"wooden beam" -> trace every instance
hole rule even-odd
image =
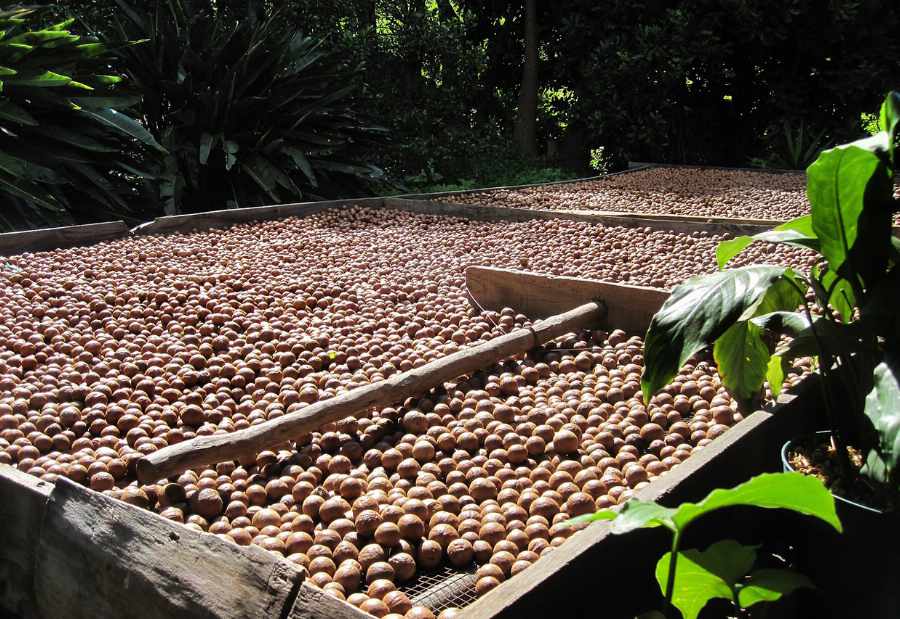
[[[35,554],[45,510],[53,485],[5,464],[0,464],[0,550],[0,616],[31,617],[36,615],[35,591],[33,586],[35,571]]]
[[[47,618],[56,617],[85,618],[104,617],[161,619],[175,617],[204,618],[285,617],[292,607],[304,573],[299,567],[257,546],[242,547],[211,534],[197,532],[145,510],[121,502],[60,477],[47,505],[35,561],[35,587],[40,615]]]
[[[326,593],[321,589],[304,581],[299,590],[296,599],[287,619],[371,619],[371,616],[346,602],[338,599]]]
[[[26,252],[43,251],[90,244],[127,237],[129,233],[129,228],[122,220],[102,223],[71,226],[5,233],[0,235],[0,255],[12,255]]]
[[[669,296],[669,291],[655,288],[620,284],[591,279],[547,275],[526,271],[489,267],[471,266],[466,269],[466,283],[470,300],[478,308],[498,311],[504,307],[510,307],[532,318],[542,318],[589,301],[601,301],[607,309],[604,328],[619,328],[631,333],[644,333],[648,327],[651,319]]]
[[[137,461],[137,476],[141,481],[150,482],[171,476],[193,467],[230,460],[257,453],[266,448],[295,438],[331,422],[381,406],[392,405],[408,397],[421,394],[438,385],[501,360],[526,351],[563,335],[588,326],[596,326],[602,322],[605,309],[592,302],[534,324],[531,328],[520,329],[473,347],[465,349],[379,382],[357,388],[333,398],[315,403],[299,411],[241,430],[226,434],[202,436],[166,447]]]
[[[267,220],[272,220],[295,216],[302,217],[333,208],[344,208],[356,205],[376,207],[382,205],[383,198],[359,198],[351,199],[285,204],[213,211],[199,213],[161,217],[132,229],[132,234],[139,235],[160,234],[178,232],[185,232],[225,227],[240,223]]]
[[[559,219],[630,228],[645,228],[689,234],[697,232],[705,232],[710,234],[743,235],[751,235],[769,230],[772,226],[738,220],[722,219],[718,221],[709,221],[705,218],[690,220],[675,216],[665,219],[655,215],[650,216],[637,214],[627,216],[584,211],[528,209],[452,203],[432,200],[390,198],[384,198],[384,208],[405,210],[410,212],[488,221],[526,221]]]

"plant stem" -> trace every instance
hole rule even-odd
[[[797,289],[803,299],[803,309],[810,324],[810,330],[816,343],[816,346],[820,353],[820,368],[821,376],[820,387],[827,418],[832,431],[832,440],[838,456],[838,463],[843,476],[848,477],[852,476],[852,469],[847,451],[840,435],[838,420],[830,398],[831,368],[835,361],[834,357],[829,355],[815,327],[814,320],[805,297],[805,292],[790,278],[786,279]],[[827,305],[823,310],[828,311]]]
[[[682,531],[677,528],[674,532],[670,555],[669,568],[667,579],[665,595],[666,601],[666,615],[675,619],[677,619],[679,615],[673,612],[674,607],[672,603],[672,599],[674,591],[675,576],[677,564],[677,559]]]

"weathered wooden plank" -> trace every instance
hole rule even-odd
[[[682,218],[661,219],[655,216],[649,217],[643,215],[629,216],[602,214],[586,211],[524,209],[503,207],[462,204],[438,201],[391,198],[385,198],[383,208],[405,210],[411,212],[487,221],[526,221],[559,219],[630,228],[644,228],[685,233],[705,232],[709,234],[750,235],[769,230],[772,226],[738,221],[723,220],[716,222],[686,220]]]
[[[34,579],[35,554],[46,503],[54,485],[4,464],[0,464],[0,616],[5,612],[21,618],[32,617],[36,615],[33,583]]]
[[[15,232],[0,234],[0,255],[12,255],[26,252],[41,251],[84,245],[127,237],[129,233],[129,227],[122,221],[109,222]]]
[[[304,582],[300,587],[295,601],[287,619],[367,619],[371,616],[343,601],[337,599],[308,583]]]
[[[561,613],[571,617],[592,616],[602,606],[605,617],[635,616],[644,600],[658,596],[652,576],[656,561],[668,548],[669,537],[659,530],[640,530],[624,535],[611,535],[608,522],[597,522],[577,533],[562,546],[510,581],[506,582],[465,609],[464,616],[471,619],[513,619],[546,617]],[[779,398],[779,404],[770,411],[757,411],[743,420],[708,446],[695,452],[688,460],[635,494],[639,499],[656,501],[671,508],[685,501],[698,501],[713,488],[733,486],[759,473],[780,471],[779,449],[783,442],[810,428],[812,419],[802,398],[789,394]],[[611,569],[615,576],[614,595],[590,595],[609,573]],[[806,380],[796,391],[804,395],[815,382]],[[721,535],[735,536],[734,529]]]
[[[670,294],[668,290],[639,286],[627,285],[582,278],[554,276],[519,270],[477,266],[471,266],[466,269],[466,283],[470,299],[476,307],[491,310],[498,311],[504,307],[510,307],[532,318],[542,318],[590,301],[600,301],[606,306],[605,328],[618,328],[630,333],[642,333],[646,331],[652,317],[659,309]]]
[[[196,532],[146,511],[84,488],[64,478],[59,478],[48,502],[36,555],[35,582],[40,614],[47,619],[55,617],[86,618],[210,618],[285,617],[290,609],[304,574],[298,567],[259,547],[241,547],[210,534]]]
[[[497,361],[526,351],[565,334],[590,325],[597,326],[603,319],[603,308],[591,302],[538,322],[528,329],[519,329],[476,346],[462,350],[382,381],[357,388],[333,398],[318,402],[300,410],[232,433],[202,436],[166,447],[137,461],[137,478],[148,482],[174,475],[194,466],[237,459],[318,429],[323,425],[376,407],[394,404],[414,395],[421,394],[442,383],[482,368]]]
[[[592,176],[541,183],[535,183],[507,186],[498,186],[441,192],[403,194],[390,196],[395,198],[433,200],[432,199],[506,190],[506,191],[538,187],[564,185],[582,182],[598,181],[606,178],[628,174],[657,166],[657,164],[634,163],[627,169],[609,173]]]
[[[343,208],[355,205],[381,206],[383,198],[376,197],[286,204],[221,210],[190,214],[160,217],[151,222],[136,227],[131,232],[137,235],[143,235],[202,230],[225,227],[239,223],[278,219],[295,216],[301,217],[333,208]]]

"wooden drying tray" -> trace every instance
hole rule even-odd
[[[603,322],[604,328],[613,329],[618,328],[630,333],[645,333],[652,317],[659,309],[671,293],[667,290],[649,287],[620,284],[593,279],[547,275],[528,271],[478,266],[471,266],[466,269],[466,281],[470,303],[478,309],[498,311],[505,307],[509,307],[535,320],[556,314],[567,308],[592,300],[599,301],[606,311]]]

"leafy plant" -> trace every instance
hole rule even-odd
[[[805,120],[800,120],[795,131],[791,121],[785,120],[782,124],[782,130],[776,134],[776,142],[773,146],[770,157],[753,159],[753,164],[759,167],[798,170],[802,170],[808,167],[816,158],[819,152],[828,146],[829,141],[826,129],[814,134],[807,132]]]
[[[839,531],[843,529],[835,510],[834,499],[819,479],[795,473],[761,474],[731,489],[716,489],[698,503],[683,503],[677,508],[667,508],[652,502],[629,500],[619,511],[603,510],[573,519],[572,524],[611,519],[611,533],[624,534],[640,528],[664,527],[672,533],[671,550],[662,556],[656,564],[655,576],[668,605],[677,608],[686,619],[695,619],[711,599],[719,598],[731,601],[737,609],[746,609],[759,603],[775,601],[799,588],[814,586],[805,576],[788,569],[771,568],[753,569],[757,559],[757,547],[744,545],[732,539],[717,541],[704,550],[681,550],[681,541],[688,527],[698,519],[720,509],[737,506],[746,506],[770,509],[785,509],[821,519]],[[646,616],[660,616],[655,612]]]
[[[896,143],[900,121],[900,92],[891,92],[879,112],[881,132],[871,137],[823,151],[807,171],[811,213],[762,234],[740,237],[719,244],[717,258],[720,269],[752,242],[767,241],[815,250],[822,260],[805,275],[786,267],[758,265],[720,271],[708,276],[693,278],[680,285],[654,317],[647,333],[642,388],[645,400],[667,383],[688,358],[710,344],[725,386],[745,402],[760,392],[766,379],[773,393],[778,394],[786,368],[797,357],[816,356],[821,373],[824,404],[845,479],[855,476],[847,455],[848,443],[864,451],[866,462],[861,472],[871,480],[887,484],[887,492],[896,494],[900,488],[900,407],[897,386],[897,353],[900,340],[900,242],[892,235],[892,219],[899,206],[893,195]],[[788,343],[771,352],[764,339],[766,331],[791,337]],[[807,292],[814,296],[813,308],[806,303]]]
[[[38,26],[40,13],[26,7],[0,11],[0,198],[5,206],[0,212],[0,228],[72,223],[86,219],[108,218],[133,212],[126,195],[129,191],[129,179],[140,175],[130,154],[141,144],[159,150],[159,146],[145,129],[125,113],[138,99],[116,89],[122,77],[109,73],[113,50],[93,39],[74,34],[70,29],[73,19],[42,28]],[[124,40],[121,47],[128,48],[132,45]]]
[[[339,59],[323,51],[318,41],[295,32],[279,10],[261,15],[252,9],[239,19],[206,4],[183,0],[156,3],[146,8],[124,0],[115,0],[123,17],[117,24],[120,39],[146,38],[145,45],[121,49],[121,58],[128,75],[144,94],[143,113],[148,129],[168,151],[160,164],[162,181],[158,189],[166,213],[254,205],[361,192],[363,181],[380,176],[378,168],[357,162],[356,154],[381,131],[366,124],[354,106],[355,76],[344,69]]]

